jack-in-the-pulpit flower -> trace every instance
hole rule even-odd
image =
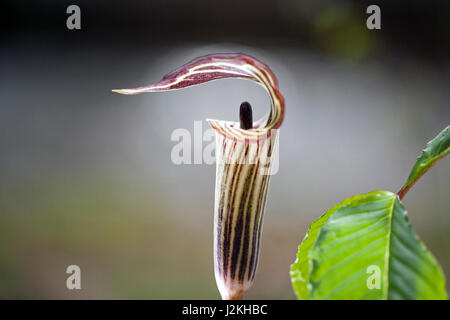
[[[214,222],[214,264],[216,280],[222,299],[241,299],[253,283],[258,261],[262,223],[269,183],[276,152],[279,128],[284,118],[284,99],[278,88],[278,84],[274,75],[267,66],[254,58],[243,54],[213,54],[197,58],[164,76],[160,82],[140,88],[112,90],[119,93],[126,94],[175,90],[223,78],[238,78],[252,80],[262,85],[268,92],[271,102],[271,108],[268,115],[253,123],[251,105],[245,101],[240,108],[240,122],[207,119],[216,132],[216,176]]]

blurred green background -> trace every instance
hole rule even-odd
[[[127,96],[113,94],[110,89],[140,86],[159,80],[165,73],[198,56],[216,52],[245,52],[267,63],[277,76],[286,101],[286,117],[280,133],[280,171],[272,178],[265,215],[259,269],[247,299],[294,299],[288,271],[310,223],[332,206],[350,196],[379,189],[399,191],[423,146],[450,122],[449,6],[438,1],[379,1],[382,14],[382,30],[370,31],[365,27],[367,1],[339,1],[210,2],[199,0],[187,3],[180,1],[124,2],[115,1],[79,2],[82,12],[82,31],[67,31],[65,8],[72,3],[63,1],[14,2],[1,9],[8,13],[1,29],[0,72],[0,298],[89,299],[219,299],[213,274],[212,237],[215,166],[211,165],[175,165],[170,160],[172,131],[181,127],[193,132],[194,121],[210,118],[236,120],[239,104],[246,99],[255,108],[255,119],[265,113],[269,102],[263,89],[248,81],[224,80],[176,92]],[[450,160],[445,158],[409,192],[404,202],[414,228],[442,265],[445,273],[450,276]],[[66,290],[66,267],[72,264],[81,266],[81,290]]]

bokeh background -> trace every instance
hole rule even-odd
[[[450,123],[450,3],[441,1],[375,1],[381,8],[382,30],[370,31],[365,26],[368,1],[233,1],[183,0],[121,1],[18,1],[1,3],[0,56],[0,298],[89,299],[219,299],[213,274],[212,245],[215,165],[174,165],[170,159],[173,129],[185,128],[193,133],[194,121],[209,118],[236,120],[240,102],[250,101],[258,118],[266,112],[269,102],[263,88],[243,80],[223,80],[175,92],[127,96],[111,93],[111,89],[144,85],[159,80],[165,73],[200,55],[218,52],[245,52],[269,64],[277,76],[286,101],[286,117],[280,135],[280,170],[271,180],[263,233],[259,270],[248,299],[295,299],[287,273],[310,223],[344,198],[378,189],[399,191],[423,145]],[[404,199],[413,227],[441,263],[445,273],[450,277],[450,162],[447,158],[431,170]],[[72,3],[82,7],[82,31],[66,30],[66,9]],[[73,264],[81,266],[82,290],[66,290],[66,266]]]

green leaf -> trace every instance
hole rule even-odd
[[[291,267],[291,277],[295,293],[301,299],[447,299],[444,275],[438,263],[420,240],[408,222],[405,209],[396,195],[387,191],[375,191],[368,194],[360,195],[347,199],[329,210],[325,214],[312,224],[304,240],[299,247],[296,261]]]
[[[398,193],[401,200],[412,186],[434,165],[441,159],[450,152],[450,126],[447,126],[444,130],[437,135],[434,139],[428,142],[426,147],[421,154],[417,159],[415,164],[405,184],[402,188]]]

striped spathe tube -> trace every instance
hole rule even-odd
[[[214,263],[216,282],[223,299],[241,299],[245,293],[252,285],[257,268],[264,211],[266,202],[270,179],[274,162],[278,160],[276,156],[279,130],[273,129],[269,138],[255,142],[236,141],[216,133],[216,175],[214,221]]]
[[[277,145],[279,130],[284,118],[284,98],[278,88],[277,80],[267,65],[248,55],[224,53],[207,55],[195,59],[167,74],[157,83],[133,89],[118,89],[112,91],[123,94],[134,94],[176,90],[223,78],[239,78],[253,81],[264,87],[270,98],[271,106],[267,115],[253,123],[251,115],[251,107],[243,103],[240,108],[248,109],[250,117],[241,117],[240,122],[206,119],[216,133],[216,177],[214,219],[214,264],[216,280],[222,299],[241,299],[252,284],[257,268],[263,218],[270,178],[277,168]]]

